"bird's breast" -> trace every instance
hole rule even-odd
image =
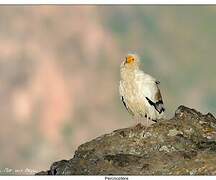
[[[124,94],[130,102],[131,101],[142,101],[144,97],[143,88],[142,80],[138,78],[136,78],[132,81],[124,81],[122,85],[123,87]]]

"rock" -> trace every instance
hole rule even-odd
[[[120,175],[216,175],[216,120],[212,114],[203,115],[195,110],[182,106],[181,106],[176,110],[174,118],[167,120],[162,120],[148,128],[145,127],[140,124],[134,127],[116,130],[112,133],[103,135],[78,147],[73,158],[69,160],[63,160],[52,164],[50,170],[37,173],[37,175]]]

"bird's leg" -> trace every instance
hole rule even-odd
[[[142,117],[143,125],[143,131],[144,129],[143,133],[145,134],[149,126],[148,123],[149,125],[148,120],[147,114],[144,114],[146,115]]]
[[[153,121],[151,121],[150,116],[149,118],[146,114],[145,116],[145,123],[144,127],[145,125],[145,130],[147,130],[153,123]]]
[[[144,127],[145,125],[145,130],[146,132],[149,126],[149,121],[148,117],[145,117],[145,122]]]
[[[135,123],[135,127],[138,123],[139,125],[139,120],[138,116],[134,116]]]
[[[139,116],[135,116],[134,119],[136,123],[135,127],[138,128],[140,128],[142,125],[141,120]]]
[[[141,121],[139,116],[137,116],[137,124],[141,124]]]
[[[141,122],[141,117],[137,116],[135,117],[137,125],[136,123],[134,130],[138,130],[143,128],[143,126]]]
[[[143,119],[145,128],[146,127],[148,127],[148,118],[146,113],[144,118]]]

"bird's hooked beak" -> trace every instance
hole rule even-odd
[[[135,60],[135,58],[133,56],[129,55],[125,57],[124,66],[127,62],[129,64],[134,62]]]

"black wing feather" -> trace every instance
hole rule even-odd
[[[158,81],[155,81],[156,84],[160,84],[160,81],[156,80]]]
[[[163,106],[163,102],[164,101],[160,100],[155,103],[151,101],[147,96],[146,98],[148,101],[150,105],[154,106],[154,107],[159,113],[160,114],[165,111],[164,104]]]
[[[124,105],[128,112],[132,114],[133,116],[134,114],[128,106],[127,107],[125,100],[124,102],[124,98],[125,97],[121,96],[121,99]]]

